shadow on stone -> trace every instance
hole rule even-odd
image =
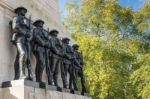
[[[12,85],[10,81],[2,83],[2,88],[12,87]]]
[[[39,88],[46,89],[46,83],[42,82],[39,83]]]
[[[61,87],[57,87],[57,91],[62,92],[62,88]]]

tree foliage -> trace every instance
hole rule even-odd
[[[89,89],[90,93],[93,97],[93,99],[150,99],[150,12],[149,14],[150,8],[150,1],[146,0],[144,5],[136,12],[129,8],[124,8],[119,5],[117,0],[82,0],[81,3],[73,3],[67,4],[67,8],[69,12],[66,18],[65,23],[67,30],[72,33],[72,37],[79,43],[80,49],[83,53],[86,64],[84,70],[85,76],[86,74],[87,85]]]

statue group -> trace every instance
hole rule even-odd
[[[75,44],[71,46],[69,45],[70,39],[66,37],[61,40],[57,37],[59,33],[58,31],[54,29],[55,30],[48,31],[43,28],[44,24],[44,21],[40,19],[35,21],[36,22],[32,22],[31,19],[26,17],[27,9],[23,7],[17,7],[14,12],[18,15],[12,19],[12,30],[13,34],[12,36],[12,40],[11,40],[16,47],[17,49],[17,53],[15,63],[14,62],[15,75],[14,79],[16,80],[21,79],[33,80],[33,75],[35,74],[36,82],[42,83],[42,75],[45,68],[48,80],[48,84],[53,86],[60,87],[58,84],[58,75],[60,71],[63,83],[63,88],[68,88],[71,90],[78,90],[77,83],[77,77],[81,77],[82,91],[83,93],[86,92],[85,84],[85,80],[83,72],[83,68],[84,64],[82,54],[78,51],[79,47],[77,44]],[[31,63],[31,53],[33,53],[36,59],[36,64],[35,73],[33,71]],[[27,75],[25,71],[26,69],[28,70],[28,74]],[[69,76],[69,84],[67,79]]]

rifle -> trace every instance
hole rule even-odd
[[[82,68],[82,67],[78,61],[74,56],[74,54],[72,58],[72,63],[75,64],[76,67],[81,68]]]
[[[49,50],[45,45],[45,57],[46,61],[45,59],[46,65],[46,71],[48,78],[48,84],[50,84],[52,83],[51,80],[52,82],[51,71],[49,60],[49,55],[48,51],[49,53],[48,49]],[[44,30],[49,33],[49,29],[48,27],[48,31]],[[48,41],[47,40],[47,42],[48,42]]]
[[[32,28],[32,23],[31,16],[30,14],[28,25],[29,29],[28,34],[29,32],[30,36],[31,37],[27,38],[27,41],[31,41],[32,40],[32,36],[31,32]]]
[[[31,20],[32,22],[31,17],[31,16],[30,14],[29,21],[29,28],[31,33],[31,27],[32,29],[31,23],[32,25]]]
[[[26,38],[28,43],[27,44],[28,48],[27,46],[28,49],[27,50],[28,53],[27,58],[28,56],[27,61],[28,75],[29,77],[33,77],[29,79],[31,79],[31,80],[35,81],[34,77],[35,79],[34,75],[35,76],[33,72],[33,70],[31,64],[31,57],[30,59],[31,53],[31,47],[30,42],[32,38],[31,29],[32,29],[32,25],[31,20],[32,22],[31,18],[31,14],[28,21],[28,25],[29,29],[28,33],[30,33],[30,37],[28,38]]]

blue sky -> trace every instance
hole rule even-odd
[[[119,0],[119,4],[124,7],[130,7],[135,11],[136,11],[143,5],[145,0]],[[76,0],[59,0],[60,12],[61,10],[62,17],[67,13],[65,9],[65,4],[68,2],[78,1]],[[81,0],[77,0],[79,1]]]
[[[119,4],[122,6],[126,7],[126,6],[130,7],[134,10],[136,11],[143,5],[145,0],[119,0]]]

